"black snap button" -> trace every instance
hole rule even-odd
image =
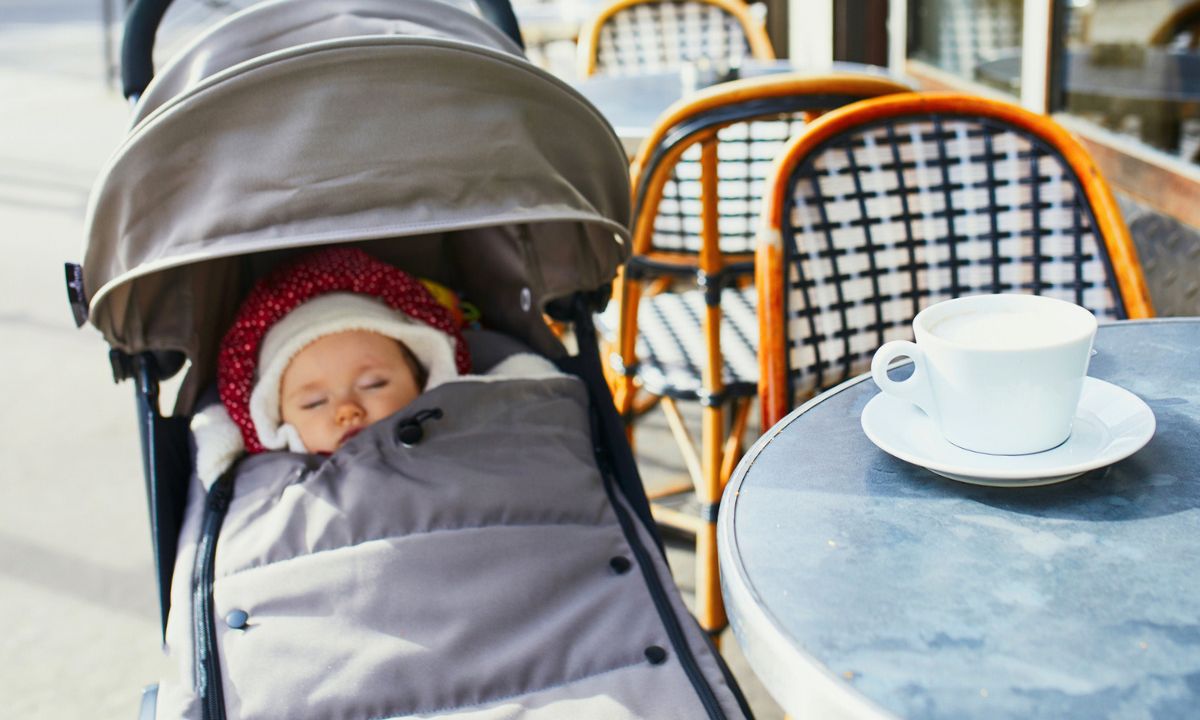
[[[627,572],[631,569],[632,565],[631,561],[627,558],[622,556],[616,556],[611,558],[609,563],[612,570],[618,574],[623,574]]]
[[[240,609],[235,609],[227,614],[225,620],[228,627],[232,629],[239,630],[244,629],[248,622],[248,613]]]
[[[411,447],[420,442],[424,435],[422,423],[428,420],[435,420],[443,418],[443,412],[439,407],[419,411],[399,425],[396,430],[396,440],[405,447]]]
[[[654,665],[659,665],[666,661],[667,657],[667,653],[665,649],[660,646],[654,645],[646,648],[644,652],[645,656],[650,663]]]
[[[397,431],[397,438],[402,445],[406,447],[411,447],[420,442],[423,437],[423,429],[419,423],[410,421],[400,425]]]

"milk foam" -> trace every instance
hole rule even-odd
[[[930,332],[939,338],[956,344],[979,349],[1010,349],[1036,347],[1050,345],[1063,341],[1073,330],[1075,325],[1057,313],[1025,311],[976,311],[959,313],[939,320],[930,327]]]

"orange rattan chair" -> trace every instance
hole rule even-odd
[[[1153,312],[1135,249],[1108,186],[1082,146],[1055,121],[1009,103],[952,93],[898,95],[859,102],[824,115],[790,143],[774,169],[764,209],[755,264],[760,311],[762,423],[768,429],[810,395],[869,369],[873,352],[886,341],[910,337],[911,320],[923,308],[942,299],[979,293],[1022,292],[1053,296],[1080,304],[1104,320],[1150,317]]]
[[[633,161],[634,209],[632,255],[616,288],[615,301],[600,322],[611,348],[610,370],[617,406],[630,425],[649,400],[660,400],[689,472],[690,482],[669,491],[694,492],[702,507],[698,517],[664,501],[652,504],[657,521],[697,535],[697,617],[704,628],[717,633],[725,623],[718,582],[715,543],[715,514],[721,491],[741,453],[741,441],[757,386],[757,318],[751,277],[756,224],[767,175],[787,140],[820,112],[867,97],[911,90],[886,76],[848,74],[820,75],[778,74],[720,84],[673,105],[660,119]],[[676,401],[698,401],[702,404],[701,441],[695,444]]]
[[[708,62],[715,66],[738,66],[745,57],[765,60],[774,59],[774,52],[765,30],[741,0],[617,0],[581,27],[578,48],[578,72],[581,78],[596,74],[627,75],[675,69],[686,63]]]

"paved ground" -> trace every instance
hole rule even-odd
[[[113,386],[104,346],[95,332],[75,330],[62,291],[63,261],[80,259],[87,193],[98,170],[122,134],[127,114],[125,103],[105,88],[97,4],[56,0],[5,3],[0,9],[0,234],[4,259],[0,264],[0,368],[7,400],[0,422],[5,460],[0,478],[0,613],[15,620],[0,638],[0,693],[7,718],[133,718],[138,687],[158,673],[159,659],[147,525],[129,388]]]
[[[162,674],[147,518],[132,405],[132,388],[112,384],[104,345],[95,331],[73,327],[63,291],[63,261],[81,261],[82,230],[89,187],[123,134],[129,109],[115,91],[106,88],[99,3],[94,0],[5,0],[0,6],[0,327],[0,367],[5,399],[0,428],[5,459],[0,472],[0,615],[9,620],[0,640],[0,716],[26,720],[61,719],[127,720],[136,716],[138,688]],[[728,652],[761,717],[781,717],[727,640]],[[682,587],[690,589],[691,559],[684,542],[671,553]],[[653,468],[658,477],[678,471],[666,453]],[[642,448],[653,449],[661,442],[647,435]]]

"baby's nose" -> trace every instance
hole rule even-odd
[[[360,406],[352,402],[345,402],[338,406],[335,418],[339,424],[343,424],[360,421],[365,417],[365,412]]]

